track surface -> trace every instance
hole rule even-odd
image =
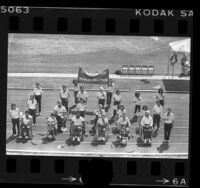
[[[154,157],[187,158],[188,154],[189,114],[189,94],[174,94],[166,93],[166,107],[170,106],[175,114],[176,118],[169,145],[163,144],[163,122],[161,122],[161,129],[157,137],[153,137],[153,142],[151,147],[148,147],[138,142],[137,137],[135,134],[135,127],[139,124],[135,123],[131,125],[130,134],[134,136],[134,137],[130,139],[126,147],[122,147],[114,143],[116,140],[116,135],[113,135],[111,129],[114,124],[110,125],[109,138],[108,142],[104,145],[98,145],[92,144],[93,136],[90,135],[84,139],[85,140],[78,145],[71,145],[66,141],[69,137],[68,131],[64,134],[58,134],[55,141],[49,142],[45,139],[47,127],[45,122],[46,118],[53,110],[57,100],[59,100],[59,96],[58,91],[44,91],[42,102],[42,115],[37,118],[36,130],[34,130],[34,134],[33,140],[25,143],[16,143],[15,139],[11,136],[12,132],[9,116],[7,116],[7,154],[34,155],[43,155],[80,156],[89,156],[122,157]],[[8,90],[7,104],[15,102],[20,110],[23,111],[27,108],[27,97],[30,91],[26,90]],[[128,115],[131,119],[133,116],[134,105],[131,102],[131,97],[133,95],[129,92],[123,92],[122,95],[123,99],[123,103],[126,107]],[[96,92],[88,91],[89,97],[87,111],[93,112],[97,106]],[[151,110],[154,104],[153,93],[141,93],[145,105],[146,103]],[[86,127],[87,134],[91,128],[90,122],[94,117],[90,115],[86,115],[85,119],[88,123]],[[108,119],[112,116],[112,107],[107,114]],[[73,96],[70,101],[69,106],[73,105]],[[62,149],[58,149],[57,146],[64,144]],[[9,110],[10,106],[6,109]]]

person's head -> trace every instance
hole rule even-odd
[[[122,103],[120,106],[121,111],[122,110],[123,111],[125,107],[124,106]]]
[[[160,105],[160,100],[158,100],[160,99],[156,100],[156,103],[159,107]]]
[[[78,81],[77,80],[73,80],[73,83],[76,87],[78,85]]]
[[[159,94],[163,94],[163,89],[161,88],[159,88],[158,91]]]
[[[36,84],[37,89],[38,88],[40,87],[40,83],[38,81]]]
[[[14,104],[11,104],[11,109],[16,109],[16,104],[12,103]]]
[[[148,110],[148,106],[146,105],[145,104],[142,108],[142,110],[147,111]]]
[[[53,118],[56,116],[54,115],[56,114],[52,113],[49,115]]]
[[[66,85],[62,85],[62,89],[65,90],[66,90],[67,86],[66,88]]]
[[[30,100],[33,100],[34,99],[34,95],[30,95]]]
[[[84,92],[84,86],[81,86],[80,89],[81,92]]]
[[[80,103],[83,104],[84,103],[84,99],[82,98],[80,98]]]
[[[62,105],[61,101],[57,101],[58,108],[59,107],[63,106]]]
[[[120,91],[118,90],[116,90],[116,94],[119,95],[120,95]]]
[[[167,113],[170,114],[171,112],[171,108],[167,108]]]
[[[29,115],[29,111],[27,109],[25,112],[25,116],[28,117]]]
[[[79,119],[80,117],[80,112],[78,111],[76,115],[76,118]]]
[[[125,108],[122,113],[123,120],[124,119],[125,119],[127,114]]]
[[[145,111],[145,117],[149,117],[149,111]]]
[[[140,93],[138,92],[136,92],[135,95],[135,97],[139,98],[140,97]]]

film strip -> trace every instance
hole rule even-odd
[[[176,62],[181,64],[184,54],[192,63],[193,21],[193,10],[137,9],[66,8],[1,6],[0,19],[0,42],[3,47],[0,51],[1,61],[3,68],[1,83],[6,89],[1,95],[1,99],[8,102],[2,103],[1,116],[2,122],[6,122],[1,127],[1,141],[0,178],[1,182],[30,183],[30,182],[41,183],[74,184],[100,184],[121,185],[188,186],[190,185],[190,167],[191,117],[190,110],[191,100],[191,76],[177,76]],[[105,64],[104,67],[110,69],[110,76],[113,80],[117,79],[121,92],[127,93],[124,80],[133,80],[136,87],[133,91],[139,91],[142,97],[149,99],[148,94],[152,97],[159,88],[152,86],[161,85],[165,88],[166,101],[177,104],[171,108],[176,108],[178,112],[174,112],[176,117],[174,126],[180,126],[172,129],[173,141],[167,144],[162,142],[166,131],[163,126],[160,131],[157,145],[153,148],[154,140],[151,146],[137,146],[140,144],[129,141],[126,146],[121,148],[115,147],[111,132],[108,141],[105,145],[106,149],[101,151],[102,145],[91,148],[90,143],[90,135],[85,138],[85,148],[81,148],[81,144],[73,147],[66,144],[66,137],[62,140],[62,133],[56,135],[57,147],[54,152],[51,143],[40,143],[44,136],[44,128],[34,133],[32,141],[18,143],[12,134],[14,129],[9,116],[10,104],[15,102],[21,108],[25,109],[23,95],[26,100],[33,83],[38,82],[42,83],[43,91],[50,95],[47,101],[47,94],[42,100],[42,108],[47,110],[48,100],[54,100],[53,105],[59,97],[53,97],[58,95],[57,87],[63,83],[63,79],[71,81],[76,78],[75,72],[80,66],[84,67],[91,58],[94,63],[95,71],[103,68],[94,59],[100,59],[115,62],[116,58],[121,58],[121,75],[117,76],[111,72],[118,64]],[[128,58],[141,58],[147,59],[151,58],[155,61],[154,56],[164,53],[161,58],[165,57],[167,51],[171,53],[166,59],[166,65],[172,72],[165,72],[164,78],[160,76],[159,71],[163,72],[161,63],[154,64],[152,74],[141,75],[141,71],[150,71],[150,68],[141,67],[140,74],[135,72],[139,69],[134,68],[134,75],[126,75],[131,71],[130,67],[122,66]],[[98,88],[93,85],[89,88],[88,76],[91,82],[95,73],[86,74],[86,91],[91,92],[91,96],[96,95]],[[136,80],[150,81],[154,85],[143,89]],[[186,116],[186,121],[179,113],[182,103],[187,110],[180,111]],[[86,68],[92,72],[93,65],[89,64]],[[132,136],[134,140],[138,135],[134,132]],[[134,65],[141,62],[137,59],[135,63],[133,59]],[[37,116],[37,123],[42,116]],[[136,55],[130,57],[131,52]],[[176,121],[179,117],[180,125]],[[68,67],[73,72],[68,72]],[[129,150],[123,149],[129,146]],[[130,95],[124,94],[125,98]],[[40,125],[36,123],[37,129]],[[39,141],[33,139],[38,137]],[[43,137],[40,135],[43,130]],[[168,80],[166,84],[163,80]],[[174,50],[169,51],[170,47]],[[99,77],[98,82],[102,81]],[[54,62],[48,56],[52,57]],[[127,85],[131,83],[127,81]],[[168,46],[168,51],[165,50]]]

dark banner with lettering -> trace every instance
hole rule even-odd
[[[78,82],[81,83],[86,83],[101,84],[108,84],[109,82],[109,69],[107,69],[101,72],[97,73],[88,73],[85,69],[81,68],[79,68],[78,78]]]

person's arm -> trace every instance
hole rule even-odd
[[[12,118],[12,114],[10,110],[9,113],[11,120]]]
[[[140,123],[143,127],[145,125],[144,122],[144,118],[142,118]]]
[[[128,117],[127,122],[128,120],[128,125],[127,125],[129,129],[130,127],[130,119]]]
[[[153,120],[154,119],[150,118],[150,125],[152,128],[153,124]]]

